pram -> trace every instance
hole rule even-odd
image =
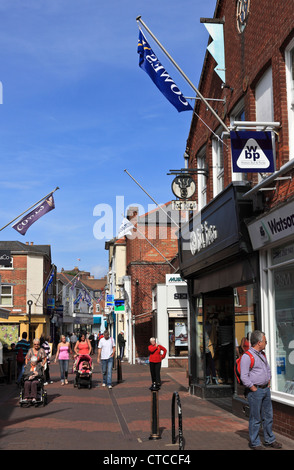
[[[37,408],[40,404],[41,405],[45,406],[47,403],[47,393],[45,389],[44,388],[44,374],[43,376],[36,379],[38,383],[37,384],[37,397],[35,402],[31,402],[33,401],[28,399],[28,400],[24,398],[24,384],[27,380],[22,377],[20,383],[20,396],[19,403],[21,407],[25,406],[28,407],[33,405]]]
[[[78,387],[80,389],[82,385],[83,386],[88,388],[92,388],[92,379],[93,367],[92,358],[88,355],[79,355],[74,363],[73,371],[75,374],[74,383],[74,387]]]

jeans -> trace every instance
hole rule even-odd
[[[250,410],[249,419],[249,431],[250,443],[252,447],[259,446],[261,445],[259,436],[259,432],[261,424],[262,424],[265,443],[269,444],[275,442],[275,436],[272,431],[273,417],[273,412],[271,399],[270,388],[268,387],[264,389],[259,388],[254,392],[250,391],[247,396]]]
[[[112,384],[112,375],[113,361],[113,357],[108,358],[110,359],[102,359],[101,362],[102,367],[103,383],[107,385],[107,386],[111,386]]]
[[[69,360],[59,360],[60,369],[61,381],[64,381],[65,378],[66,380],[68,376],[68,372]]]
[[[17,381],[18,385],[20,382],[24,371],[25,363],[21,364],[23,365],[19,364],[17,366],[17,375],[18,373]]]
[[[120,347],[120,359],[123,360],[124,354],[124,350],[125,346],[123,345],[121,346]]]

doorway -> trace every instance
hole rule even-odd
[[[235,345],[234,324],[234,292],[232,288],[208,293],[203,297],[203,316],[204,326],[203,330],[204,338],[204,352],[203,356],[205,377],[205,385],[224,386],[233,387],[234,381],[234,364],[236,344]]]

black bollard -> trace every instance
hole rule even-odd
[[[151,433],[149,439],[150,440],[154,440],[161,439],[160,433],[159,430],[159,411],[158,394],[159,390],[151,390]]]
[[[121,362],[120,358],[117,358],[117,383],[121,383],[122,381],[122,375]]]

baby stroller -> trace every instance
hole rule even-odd
[[[40,405],[45,406],[47,403],[47,393],[45,389],[44,388],[44,375],[41,377],[39,377],[35,380],[37,380],[37,396],[36,401],[33,401],[29,399],[25,399],[24,391],[25,391],[24,385],[26,381],[23,376],[21,379],[20,384],[20,396],[19,403],[21,407],[25,407],[24,406],[28,407],[34,405],[36,408]]]
[[[75,374],[74,383],[74,387],[78,387],[79,389],[83,386],[88,388],[91,389],[92,387],[92,377],[93,369],[92,358],[88,355],[79,355],[76,360],[74,364],[74,368],[73,370]]]

